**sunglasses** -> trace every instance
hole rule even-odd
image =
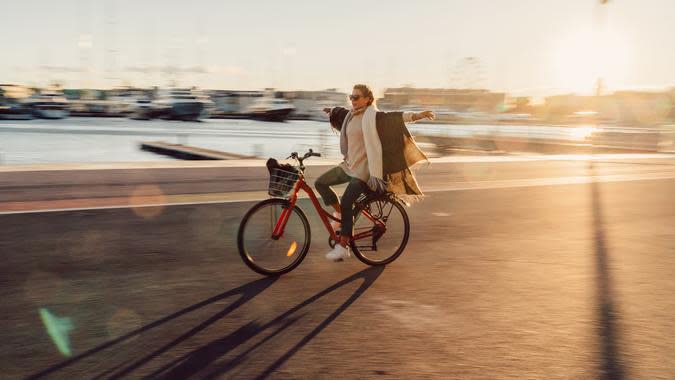
[[[359,95],[349,95],[349,99],[352,101],[357,101],[363,96]]]

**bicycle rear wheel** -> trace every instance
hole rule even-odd
[[[390,263],[400,256],[407,244],[410,232],[409,218],[402,204],[397,200],[389,196],[367,199],[357,203],[355,212],[354,231],[354,239],[351,244],[352,253],[363,262],[369,265],[384,265]],[[363,214],[364,210],[372,216],[374,220],[370,220]],[[359,235],[365,236],[359,239]]]
[[[283,199],[273,198],[261,202],[252,207],[245,215],[239,227],[237,239],[239,252],[245,264],[254,271],[266,275],[279,275],[289,272],[299,265],[305,257],[309,249],[311,236],[309,223],[304,213],[298,206],[294,206],[290,213],[284,232],[278,239],[274,239],[272,235],[276,225],[281,216],[283,211],[289,209],[290,201]]]

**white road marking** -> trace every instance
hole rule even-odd
[[[623,154],[579,154],[557,155],[530,155],[516,156],[512,155],[504,156],[449,156],[430,159],[431,163],[468,163],[491,162],[521,162],[544,161],[589,161],[612,160],[641,159],[668,159],[666,158],[675,159],[675,155],[666,153],[627,153]]]
[[[560,177],[545,178],[501,180],[485,181],[457,182],[449,185],[441,186],[431,186],[424,188],[425,192],[438,192],[487,189],[512,188],[540,186],[568,185],[573,184],[585,184],[595,182],[622,182],[652,180],[660,180],[675,179],[675,170],[668,172],[645,173],[633,174],[623,174],[592,176],[582,176]]]
[[[265,166],[266,159],[250,159],[238,160],[194,161],[182,161],[176,162],[168,161],[146,162],[141,163],[135,162],[64,164],[25,164],[0,166],[0,172],[47,171],[103,170],[120,169],[151,169],[174,168],[263,167]],[[563,161],[591,161],[614,160],[665,159],[675,159],[675,154],[661,153],[655,153],[643,154],[638,153],[634,154],[605,154],[583,155],[534,155],[512,156],[450,156],[435,158],[430,158],[429,162],[433,164],[454,163],[489,163],[514,162]],[[332,166],[341,163],[340,159],[316,158],[305,163],[306,166]],[[426,165],[422,163],[417,166],[422,168]],[[284,162],[291,162],[286,160],[280,160]]]
[[[550,178],[521,179],[486,181],[457,182],[442,186],[429,186],[424,189],[426,193],[458,191],[515,188],[527,187],[583,184],[595,182],[620,182],[675,179],[675,171],[666,172],[589,176],[554,177]],[[103,206],[79,208],[66,208],[0,212],[0,215],[22,214],[56,212],[135,208],[142,207],[157,207],[231,203],[250,202],[268,198],[266,192],[261,191],[257,193],[248,193],[249,197],[242,199],[236,199],[208,201],[167,203],[140,205],[127,205]],[[308,198],[304,193],[298,198]]]

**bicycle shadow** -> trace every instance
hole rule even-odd
[[[249,322],[233,332],[188,353],[164,365],[144,378],[184,378],[189,377],[207,368],[224,355],[255,337],[269,330],[270,334],[250,348],[240,354],[232,360],[211,369],[205,378],[213,378],[218,377],[237,367],[248,354],[260,347],[291,326],[302,317],[298,312],[309,305],[340,288],[360,279],[364,280],[350,297],[308,334],[265,369],[257,378],[264,378],[271,374],[330,324],[362,295],[384,271],[384,267],[369,267],[334,284],[310,297],[263,325],[259,325],[254,322]],[[236,295],[240,297],[220,311],[168,343],[132,363],[123,363],[108,369],[92,378],[121,378],[127,376],[156,358],[225,317],[235,310],[261,293],[275,282],[279,278],[262,278],[219,294],[137,329],[115,339],[99,345],[81,354],[29,376],[28,379],[39,379],[56,373],[85,359],[186,314],[228,297]]]
[[[235,368],[252,352],[264,345],[299,320],[302,316],[296,314],[304,308],[336,290],[357,280],[363,279],[361,285],[338,308],[259,374],[256,378],[266,378],[287,361],[297,352],[328,326],[366,291],[384,271],[384,267],[369,267],[336,283],[301,302],[263,325],[259,326],[253,322],[248,323],[232,333],[194,350],[176,359],[143,378],[159,378],[163,379],[186,378],[193,376],[206,369],[217,360],[239,346],[269,330],[272,331],[259,342],[229,361],[211,368],[207,373],[199,376],[206,379],[218,378]],[[130,372],[122,370],[119,375],[124,375]]]
[[[92,356],[107,349],[122,343],[184,315],[231,296],[240,295],[240,297],[226,308],[217,314],[220,319],[252,299],[261,293],[275,282],[278,278],[263,278],[248,283],[204,300],[144,326],[134,330],[117,338],[99,345],[81,354],[57,364],[51,366],[37,373],[28,376],[27,379],[39,379],[55,373],[60,370],[73,365],[88,357]],[[176,344],[208,326],[203,324],[189,331],[190,335],[184,334],[181,340],[174,340]],[[171,348],[167,345],[162,348],[164,350]],[[110,372],[116,370],[116,368],[105,371]],[[105,372],[102,376],[106,376]]]

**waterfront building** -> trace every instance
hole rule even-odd
[[[418,109],[425,108],[440,111],[466,113],[498,113],[504,111],[505,97],[505,93],[498,92],[494,92],[484,89],[463,89],[441,88],[423,88],[401,87],[399,88],[390,88],[386,89],[382,98],[378,99],[378,106],[384,110]]]
[[[672,119],[673,111],[673,104],[675,100],[675,93],[671,91],[619,91],[609,95],[593,96],[585,96],[570,94],[551,96],[546,98],[543,112],[545,120],[555,123],[567,123],[570,119],[570,115],[574,115],[580,112],[594,112],[596,116],[596,121],[600,123],[636,126],[647,126],[662,123]]]

